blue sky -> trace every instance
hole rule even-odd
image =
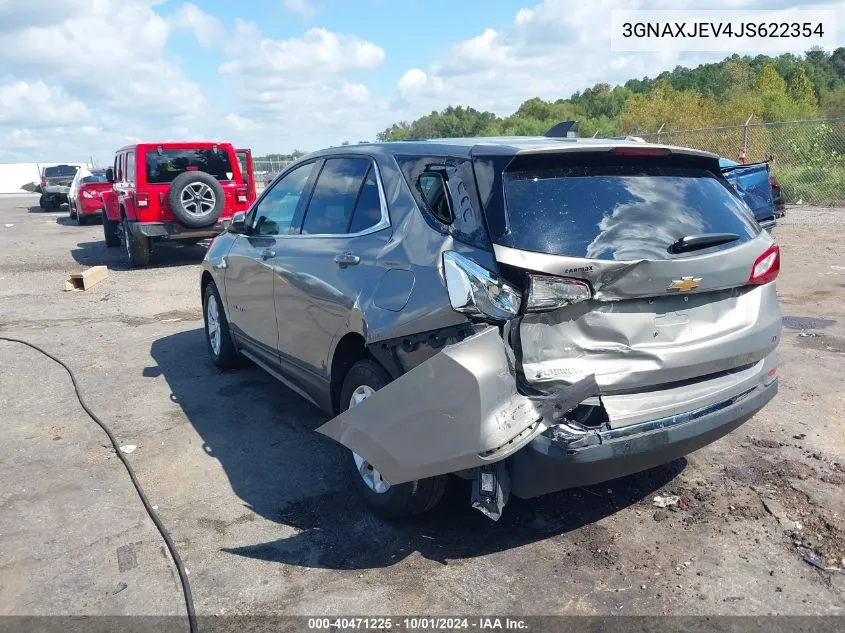
[[[632,77],[653,76],[678,64],[691,65],[723,58],[725,53],[619,53],[610,50],[610,12],[617,8],[667,9],[700,8],[694,0],[244,0],[0,0],[0,161],[35,160],[83,160],[93,155],[98,162],[110,162],[114,148],[141,140],[218,139],[253,148],[257,154],[317,149],[344,141],[370,140],[395,121],[411,120],[446,105],[467,105],[505,115],[529,97],[561,98],[599,82],[622,83]],[[711,0],[707,9],[773,9],[799,5],[843,9],[845,1]]]

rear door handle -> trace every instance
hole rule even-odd
[[[270,249],[265,249],[261,252],[261,256],[262,260],[266,260],[272,258],[276,256],[276,252],[274,250]]]
[[[342,268],[347,266],[356,265],[360,263],[360,257],[352,254],[350,251],[345,253],[336,255],[334,261]]]

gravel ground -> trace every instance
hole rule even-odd
[[[339,471],[340,447],[313,431],[326,417],[256,368],[221,375],[207,361],[197,283],[203,247],[161,246],[148,270],[126,270],[119,249],[105,249],[100,226],[74,227],[63,213],[39,213],[32,198],[0,198],[0,335],[25,337],[65,359],[77,373],[87,400],[124,443],[138,446],[129,459],[181,550],[200,614],[707,614],[845,614],[845,573],[815,569],[804,558],[837,568],[845,554],[845,435],[842,369],[845,365],[845,209],[791,208],[775,232],[784,253],[778,286],[786,325],[781,346],[780,393],[766,409],[731,435],[673,464],[606,484],[509,504],[501,521],[493,525],[469,507],[466,485],[454,481],[441,508],[415,521],[399,524],[383,523],[363,509]],[[103,433],[80,411],[64,372],[26,348],[0,344],[0,614],[181,614],[183,608],[176,573]],[[109,278],[85,293],[62,292],[65,275],[95,264],[109,265]],[[687,510],[655,509],[654,495],[679,494]]]

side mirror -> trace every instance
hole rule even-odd
[[[112,167],[110,167],[106,169],[106,178],[109,183],[114,183],[115,181],[114,175],[114,171]]]
[[[241,211],[234,214],[230,223],[228,226],[228,231],[232,233],[243,234],[246,232],[246,212]]]

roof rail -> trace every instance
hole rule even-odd
[[[579,123],[578,121],[565,121],[555,125],[544,134],[545,137],[554,138],[564,138],[566,137],[575,138],[579,137],[578,129]]]

